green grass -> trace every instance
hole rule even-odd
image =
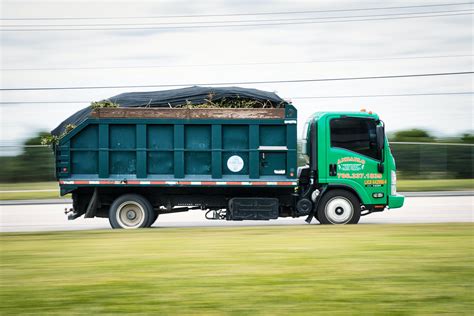
[[[63,315],[136,313],[162,315],[313,315],[317,313],[332,315],[365,315],[369,314],[426,315],[449,313],[471,315],[474,308],[474,255],[473,224],[430,224],[426,225],[370,225],[327,227],[320,226],[147,229],[136,231],[87,231],[44,233],[1,233],[1,257],[0,314]]]
[[[59,196],[59,192],[55,191],[53,192],[18,192],[0,193],[0,200],[20,200],[41,199],[54,199],[63,198]],[[70,198],[70,196],[66,196],[66,198]]]
[[[58,190],[59,187],[58,182],[54,181],[51,181],[47,182],[40,182],[18,183],[0,183],[0,191],[19,190],[34,190],[53,189]]]
[[[57,191],[39,192],[0,192],[0,200],[12,200],[35,199],[60,198],[59,193],[59,186],[57,182],[40,182],[36,183],[0,183],[0,191],[25,190],[55,190]],[[448,179],[446,180],[399,180],[397,188],[398,192],[421,191],[435,191],[474,190],[474,180],[470,179]]]
[[[54,199],[61,198],[59,194],[59,186],[57,182],[34,182],[32,183],[0,183],[0,191],[0,200],[15,200],[38,199]],[[31,192],[7,192],[10,191],[17,191],[19,190],[31,190]],[[34,190],[54,190],[52,191],[44,191],[34,192]]]
[[[449,179],[433,180],[429,180],[399,180],[397,183],[397,191],[403,192],[420,191],[445,191],[468,190],[474,190],[474,179]]]

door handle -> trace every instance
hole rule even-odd
[[[335,164],[329,164],[329,175],[332,176],[336,176],[337,174],[337,165]]]

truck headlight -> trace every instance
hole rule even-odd
[[[397,180],[396,171],[392,170],[391,173],[391,195],[396,195],[397,193],[396,188],[396,184]]]

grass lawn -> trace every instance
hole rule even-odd
[[[4,193],[0,193],[0,200],[28,200],[33,199],[31,200],[38,199],[53,199],[66,198],[70,198],[70,196],[62,197],[59,196],[59,192],[54,191],[52,192],[18,192]]]
[[[54,182],[44,182],[22,183],[0,183],[0,200],[15,200],[38,199],[54,199],[61,198],[59,195],[59,187],[58,183],[53,181]],[[25,192],[8,192],[11,191],[24,191]],[[36,190],[49,190],[47,191],[34,191]],[[70,198],[70,196],[66,196],[66,198]]]
[[[321,226],[194,228],[168,229],[145,229],[137,231],[86,231],[43,233],[0,233],[1,250],[0,314],[45,314],[52,315],[140,313],[162,315],[313,315],[317,313],[347,315],[386,314],[405,315],[422,314],[427,315],[448,313],[472,315],[474,308],[474,224],[458,224]]]
[[[49,189],[54,190],[58,190],[59,187],[58,182],[52,181],[48,181],[50,182],[41,182],[19,183],[0,183],[0,191],[22,190],[45,190]]]
[[[420,191],[446,191],[469,190],[474,190],[474,179],[442,179],[440,180],[401,180],[397,181],[397,191],[403,192]]]

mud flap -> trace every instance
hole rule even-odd
[[[324,187],[319,194],[314,202],[314,206],[305,221],[309,224],[310,224],[315,215],[315,213],[317,209],[319,202],[321,198],[325,192],[327,187]]]
[[[96,187],[95,186],[93,194],[85,213],[84,218],[94,218],[96,214],[97,208],[99,203],[99,199],[98,188]]]

